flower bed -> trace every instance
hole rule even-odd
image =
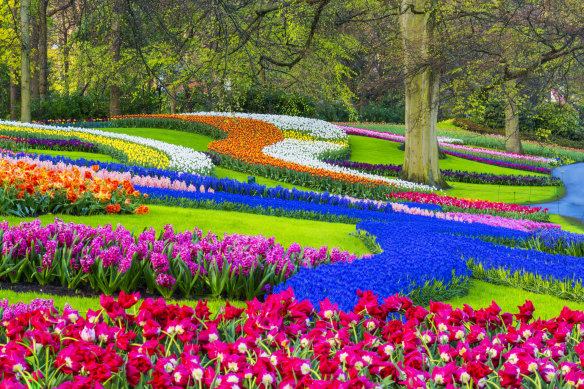
[[[344,125],[339,126],[349,135],[355,135],[371,137],[390,140],[402,143],[404,143],[406,139],[405,135],[391,133],[382,131],[378,131],[360,128],[352,127]],[[447,137],[437,136],[439,143],[452,144],[460,144],[464,143],[462,139]]]
[[[584,301],[584,263],[571,256],[547,253],[533,249],[520,249],[481,240],[480,237],[495,237],[508,240],[530,239],[531,233],[481,224],[471,224],[404,214],[396,214],[392,223],[367,221],[358,224],[357,228],[374,236],[383,252],[365,260],[357,260],[350,264],[325,265],[314,269],[301,269],[298,273],[276,288],[276,292],[292,287],[298,297],[310,299],[314,303],[327,298],[347,310],[357,302],[354,294],[358,289],[371,290],[382,298],[398,293],[411,296],[420,304],[427,304],[430,299],[434,301],[450,297],[459,293],[461,277],[473,277],[577,301]]]
[[[4,362],[0,375],[3,386],[18,389],[29,387],[53,387],[58,389],[116,387],[155,388],[232,388],[236,387],[285,388],[372,388],[378,386],[402,386],[410,388],[445,387],[579,387],[584,377],[584,370],[578,360],[584,359],[584,345],[581,341],[584,313],[564,308],[559,317],[546,321],[531,321],[535,308],[528,300],[516,314],[504,313],[494,302],[487,308],[476,311],[467,306],[462,310],[443,303],[432,303],[428,309],[413,304],[411,300],[395,296],[379,301],[377,296],[368,291],[360,292],[357,304],[346,311],[325,300],[314,306],[309,302],[296,299],[292,290],[268,297],[265,302],[249,302],[244,310],[227,304],[219,316],[212,317],[205,303],[200,302],[195,308],[167,304],[164,300],[147,299],[136,309],[140,296],[121,294],[117,300],[102,296],[101,306],[83,315],[68,305],[61,314],[48,307],[21,313],[7,321],[0,329],[0,359]],[[406,318],[402,321],[391,319],[396,314]]]
[[[2,157],[0,161],[0,185],[3,190],[0,195],[0,214],[12,214],[18,216],[34,216],[51,212],[79,215],[88,215],[104,213],[147,213],[149,209],[139,204],[141,197],[139,192],[135,190],[130,182],[96,178],[90,171],[81,172],[76,167],[70,171],[66,170],[50,170],[20,161],[16,163]]]
[[[443,207],[454,207],[469,210],[483,210],[499,212],[516,212],[522,214],[534,214],[539,212],[546,214],[547,208],[543,209],[540,207],[533,207],[482,200],[466,199],[447,196],[430,193],[406,192],[404,193],[393,193],[387,196],[391,199],[400,199],[412,202],[437,204]]]
[[[95,169],[98,177],[122,180],[127,180],[137,185],[148,183],[157,188],[166,189],[168,184],[177,188],[167,188],[172,189],[210,193],[222,192],[248,196],[264,197],[268,199],[275,199],[290,200],[329,205],[335,205],[341,207],[381,211],[385,210],[386,204],[379,201],[358,199],[347,196],[333,195],[327,192],[321,193],[278,187],[272,188],[258,184],[250,184],[227,178],[221,179],[161,169],[146,168],[137,166],[130,166],[117,163],[90,161],[82,159],[73,160],[69,158],[43,155],[33,156],[18,154],[17,156],[5,158],[15,163],[21,161],[31,164],[35,164],[50,170],[69,170],[76,168],[83,172]],[[440,211],[440,206],[428,205],[419,205],[421,207]]]
[[[332,143],[315,141],[303,141],[291,139],[286,139],[282,141],[264,148],[262,152],[267,155],[290,163],[306,166],[312,169],[324,170],[345,175],[356,175],[371,180],[380,181],[384,181],[389,184],[404,189],[423,190],[427,191],[433,189],[429,186],[416,184],[407,181],[396,179],[388,179],[382,176],[361,172],[354,169],[332,165],[320,160],[323,158],[330,158],[330,154],[341,150],[340,146]]]
[[[542,176],[506,175],[460,171],[447,170],[441,170],[442,176],[448,181],[470,183],[500,185],[523,186],[559,186],[563,183],[558,177]],[[353,168],[361,171],[375,173],[381,175],[392,177],[397,177],[402,169],[402,165],[384,164],[373,164],[343,160],[326,160],[325,162],[336,166]]]
[[[150,139],[92,129],[68,127],[46,126],[26,123],[8,122],[0,121],[0,132],[6,135],[22,137],[40,137],[55,136],[68,138],[73,137],[85,141],[101,145],[114,156],[127,162],[149,167],[170,168],[200,174],[211,174],[213,166],[209,158],[204,154],[188,148]]]
[[[21,138],[8,137],[4,136],[0,136],[0,145],[8,148],[12,150],[18,149],[23,147],[47,150],[79,151],[84,152],[95,153],[99,152],[98,145],[73,139],[66,140],[52,139]]]
[[[111,177],[108,172],[124,172],[132,175],[122,175],[119,179],[127,179],[136,184],[148,182],[163,190],[155,190],[142,187],[141,190],[160,198],[173,198],[182,197],[199,201],[204,200],[231,203],[244,203],[254,207],[265,203],[269,205],[268,199],[290,200],[351,208],[381,211],[387,210],[385,202],[366,200],[360,200],[346,196],[332,195],[326,192],[322,193],[286,189],[278,187],[272,188],[256,184],[249,184],[230,179],[220,179],[164,170],[122,165],[123,164],[81,160],[72,160],[67,158],[42,155],[34,158],[20,156],[13,161],[22,160],[28,163],[38,164],[49,169],[70,169],[74,166],[78,166],[80,170],[85,166],[100,166],[97,174],[101,177]],[[529,207],[513,208],[513,205],[483,201],[479,206],[469,206],[469,201],[449,197],[450,201],[446,202],[442,197],[431,198],[411,193],[409,197],[394,198],[395,201],[415,201],[414,207],[438,211],[442,210],[437,204],[445,203],[451,212],[482,212],[506,217],[530,219],[536,221],[544,221],[548,218],[545,213]],[[175,187],[177,192],[192,191],[193,193],[176,193],[164,191],[166,183]],[[245,197],[220,195],[221,191]],[[267,200],[254,200],[251,196],[263,197]],[[216,196],[203,195],[211,192]],[[139,177],[133,182],[130,177]],[[196,195],[195,191],[203,193]],[[327,209],[324,214],[330,213]]]
[[[338,126],[322,120],[293,116],[264,114],[229,112],[194,112],[196,113],[182,114],[186,116],[207,116],[250,119],[266,122],[271,124],[281,130],[286,131],[297,131],[308,135],[320,140],[347,140],[345,132]]]
[[[301,267],[314,267],[325,263],[352,262],[355,256],[334,247],[330,252],[326,246],[316,249],[293,244],[286,250],[271,238],[267,239],[262,236],[225,235],[221,241],[211,232],[205,237],[199,229],[176,234],[168,224],[158,237],[152,228],[136,236],[121,226],[113,230],[111,225],[95,228],[81,224],[65,223],[57,219],[43,228],[39,219],[32,222],[24,222],[17,226],[9,226],[7,222],[0,224],[2,247],[0,262],[0,274],[13,283],[23,281],[36,282],[42,285],[55,284],[71,288],[83,287],[110,295],[119,290],[132,292],[140,288],[146,288],[152,293],[157,292],[166,297],[171,297],[176,290],[184,297],[206,294],[214,296],[226,295],[232,298],[244,298],[248,300],[264,294],[293,274]]]
[[[214,116],[180,115],[133,115],[119,118],[127,121],[126,125],[132,125],[131,119],[139,120],[152,119],[155,126],[159,120],[165,119],[199,123],[216,128],[226,134],[226,138],[209,143],[208,149],[222,155],[222,164],[228,168],[305,186],[320,190],[326,190],[336,193],[349,194],[356,197],[380,199],[388,192],[413,188],[417,190],[429,191],[433,188],[400,180],[393,180],[389,182],[383,177],[365,178],[362,173],[357,171],[349,171],[339,172],[322,163],[315,167],[306,165],[298,157],[292,162],[278,158],[283,154],[290,155],[295,151],[287,147],[284,152],[280,146],[273,146],[284,140],[283,132],[272,124],[255,119]],[[270,146],[278,147],[278,157],[267,155]],[[312,150],[318,154],[310,156],[310,161],[315,161],[323,150]],[[330,147],[339,147],[334,142]]]
[[[467,154],[487,158],[491,158],[496,157],[500,160],[510,162],[520,161],[538,165],[543,167],[554,166],[558,164],[558,159],[533,156],[522,154],[517,154],[496,150],[467,146],[451,144],[444,144],[440,143],[441,147],[455,151],[463,152]]]

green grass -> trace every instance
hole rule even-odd
[[[557,200],[558,196],[561,198],[565,191],[564,187],[550,186],[541,187],[527,186],[513,186],[463,183],[455,182],[449,182],[452,188],[444,192],[446,195],[461,198],[495,201],[499,201],[507,203],[526,204],[537,204]]]
[[[12,304],[19,302],[29,303],[36,298],[52,299],[55,307],[62,311],[65,303],[69,303],[73,308],[79,310],[81,314],[86,314],[89,309],[96,310],[100,308],[99,298],[83,297],[66,297],[43,293],[33,292],[20,293],[9,290],[0,290],[0,299],[6,299]],[[217,313],[221,307],[225,306],[225,300],[218,299],[208,300],[208,306],[212,313]],[[194,308],[199,303],[197,298],[192,300],[166,300],[170,304],[186,305]],[[232,305],[243,308],[246,306],[245,302],[239,301],[229,301]],[[139,307],[140,301],[135,307]]]
[[[404,152],[398,149],[400,143],[374,138],[350,135],[349,140],[351,151],[351,161],[372,163],[373,164],[403,164],[404,158]],[[488,173],[504,175],[544,175],[539,173],[534,173],[491,165],[448,155],[446,159],[440,160],[439,163],[441,169],[459,170],[471,172],[484,173]]]
[[[81,159],[94,160],[104,162],[119,162],[119,161],[110,156],[103,154],[85,152],[73,151],[46,150],[35,149],[30,149],[25,152],[42,154],[54,156],[58,156],[65,157],[73,159]]]
[[[544,203],[562,197],[564,193],[564,187],[550,187],[504,186],[481,184],[475,184],[451,182],[452,189],[445,191],[446,195],[456,197],[524,204],[535,203]],[[351,160],[376,164],[403,164],[404,152],[398,149],[399,143],[379,139],[356,136],[348,136],[351,148]],[[518,170],[489,165],[452,156],[448,156],[446,160],[439,160],[440,168],[445,169],[460,170],[474,172],[513,175],[533,175]]]
[[[338,247],[358,255],[365,254],[369,252],[361,240],[348,234],[355,233],[355,225],[305,220],[223,211],[157,206],[150,206],[150,213],[146,215],[108,215],[86,216],[56,215],[45,215],[38,217],[43,224],[52,222],[56,216],[67,222],[81,223],[93,226],[111,224],[115,226],[120,223],[130,231],[140,232],[147,227],[154,227],[158,232],[167,224],[173,224],[175,232],[193,229],[198,226],[203,232],[211,231],[220,237],[225,233],[237,233],[249,235],[257,235],[262,234],[267,237],[274,237],[284,248],[295,242],[305,246],[310,246],[318,248],[322,245],[327,245],[331,248]],[[16,224],[22,221],[30,221],[36,218],[20,218],[12,216],[0,217],[12,224]]]
[[[482,281],[472,280],[471,288],[468,296],[448,300],[447,303],[461,309],[465,303],[476,309],[485,308],[494,301],[502,308],[503,312],[517,313],[519,305],[523,304],[526,300],[531,300],[536,308],[534,316],[537,318],[548,319],[558,316],[564,306],[568,306],[571,310],[584,310],[584,304],[559,299],[551,296],[541,295],[503,286],[495,285]],[[42,293],[42,288],[40,292],[19,293],[7,290],[0,290],[0,298],[6,298],[12,303],[21,302],[30,303],[30,301],[38,297],[46,299],[53,299],[56,307],[62,309],[66,302],[82,313],[86,313],[88,309],[97,309],[99,305],[99,298],[77,297],[63,297]],[[225,304],[225,300],[209,300],[208,306],[214,314]],[[199,300],[169,300],[169,303],[194,307]],[[245,307],[245,303],[240,301],[230,301],[231,304],[240,307]]]
[[[577,219],[570,217],[552,214],[550,214],[550,222],[552,223],[561,225],[563,230],[576,233],[584,234],[584,223]]]
[[[257,176],[254,176],[256,184],[264,185],[268,187],[273,187],[280,186],[289,189],[296,188],[297,190],[312,191],[318,192],[317,190],[301,186],[291,184]],[[237,180],[241,182],[247,182],[250,175],[248,174],[231,170],[221,167],[215,167],[215,176],[219,178],[228,178]]]
[[[198,151],[206,151],[209,143],[216,140],[207,136],[191,133],[179,131],[163,129],[145,128],[104,128],[99,130],[117,133],[122,133],[130,135],[143,137],[161,141],[168,143],[185,147]]]
[[[493,300],[501,307],[504,312],[518,313],[518,306],[523,304],[527,300],[532,301],[535,307],[534,317],[539,317],[543,319],[549,319],[558,316],[564,306],[568,306],[571,310],[584,310],[584,304],[569,301],[546,295],[537,294],[513,288],[491,284],[483,281],[472,280],[472,286],[468,295],[447,301],[451,306],[462,308],[463,304],[467,304],[476,309],[488,307]]]

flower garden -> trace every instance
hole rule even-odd
[[[534,204],[550,202],[562,194],[563,183],[549,173],[558,166],[584,161],[584,151],[534,143],[525,144],[526,155],[505,153],[500,137],[473,135],[447,122],[438,124],[439,146],[447,158],[440,161],[443,176],[453,187],[446,191],[400,179],[405,129],[401,126],[334,124],[314,119],[275,115],[200,112],[178,115],[137,115],[74,122],[24,123],[0,121],[0,240],[0,388],[397,388],[584,387],[584,229]]]

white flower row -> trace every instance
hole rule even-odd
[[[444,137],[438,136],[438,141],[444,143],[448,143],[453,144],[457,143],[460,144],[464,144],[464,141],[461,139],[456,138]]]
[[[284,139],[284,140],[272,145],[266,147],[261,151],[267,155],[287,162],[294,163],[312,168],[325,170],[333,172],[346,174],[373,180],[379,180],[394,184],[402,188],[414,190],[435,190],[435,188],[398,179],[392,179],[377,175],[361,172],[357,170],[349,168],[331,165],[317,159],[322,153],[343,150],[342,146],[333,143],[320,141],[304,141],[293,139]]]
[[[95,129],[75,127],[65,127],[7,121],[0,121],[0,125],[6,125],[16,127],[46,129],[66,134],[74,131],[126,141],[155,149],[167,155],[169,159],[169,168],[173,168],[180,171],[205,175],[209,175],[213,168],[213,164],[210,158],[206,154],[192,150],[192,149],[152,139],[129,135],[121,133],[115,133]]]
[[[218,116],[253,119],[270,123],[282,130],[297,131],[305,133],[317,138],[334,140],[343,139],[347,139],[345,132],[341,127],[322,120],[293,116],[265,114],[260,114],[233,112],[195,112],[182,115]]]

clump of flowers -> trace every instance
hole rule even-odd
[[[0,194],[0,214],[14,214],[20,216],[33,216],[53,212],[78,215],[89,215],[103,213],[132,213],[140,207],[141,194],[137,191],[129,181],[121,181],[97,178],[91,171],[82,172],[74,166],[71,170],[51,170],[21,161],[16,162],[1,157],[0,162],[0,186],[3,190]],[[145,211],[142,207],[141,212]]]
[[[468,387],[477,388],[499,387],[506,388],[535,387],[547,388],[582,387],[584,351],[583,333],[584,313],[564,308],[558,317],[550,320],[534,319],[535,306],[529,301],[520,306],[517,313],[506,313],[494,302],[487,308],[476,310],[467,305],[462,309],[438,302],[431,302],[428,308],[416,306],[407,298],[394,295],[380,301],[371,291],[357,291],[359,300],[352,310],[343,311],[326,298],[315,306],[308,301],[297,301],[291,289],[268,297],[265,302],[249,301],[243,309],[227,303],[216,315],[212,315],[205,301],[199,301],[194,308],[168,304],[163,300],[146,299],[136,309],[140,295],[120,293],[118,299],[102,296],[99,306],[83,315],[68,305],[62,312],[42,309],[19,313],[0,326],[0,377],[3,387],[18,389],[34,386],[62,389],[115,387],[154,388],[235,388],[242,387],[279,388],[356,388],[403,387],[415,389]]]
[[[158,234],[151,228],[135,236],[120,225],[114,229],[109,225],[95,228],[81,224],[65,223],[57,219],[45,226],[37,219],[32,222],[24,222],[16,226],[9,226],[7,222],[0,223],[0,240],[2,244],[0,262],[6,258],[14,259],[18,265],[4,277],[14,283],[22,280],[18,277],[36,280],[39,284],[53,284],[73,288],[84,287],[110,295],[120,290],[129,292],[141,287],[168,298],[178,291],[183,297],[207,295],[251,299],[265,294],[272,286],[280,284],[294,274],[302,267],[315,267],[323,264],[354,261],[357,256],[336,248],[329,251],[327,245],[319,248],[303,247],[295,243],[287,249],[276,242],[274,238],[236,234],[225,234],[222,239],[210,232],[205,236],[200,229],[176,233],[169,224]]]

